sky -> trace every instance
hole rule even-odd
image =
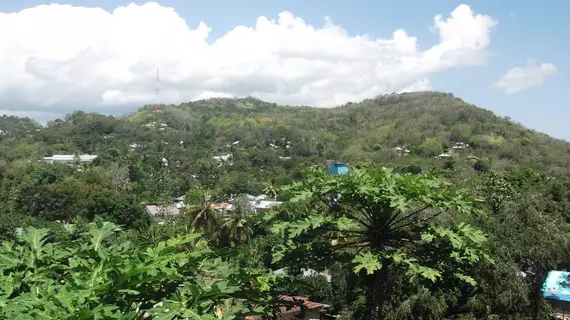
[[[570,23],[565,14],[570,11],[570,1],[553,1],[473,0],[469,2],[449,0],[427,1],[335,0],[291,1],[243,0],[165,0],[156,2],[109,0],[72,0],[68,1],[0,0],[0,113],[31,117],[41,122],[59,117],[77,109],[118,115],[133,111],[144,104],[161,103],[176,103],[212,97],[237,97],[252,96],[275,103],[321,107],[332,107],[386,93],[425,90],[449,92],[466,101],[558,138],[570,140],[570,110],[567,105],[570,82],[570,42],[565,40]],[[155,95],[157,68],[160,74],[160,96]]]

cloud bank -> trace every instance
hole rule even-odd
[[[525,66],[521,67],[515,67],[507,71],[494,85],[495,88],[501,90],[507,94],[511,94],[532,88],[541,86],[547,78],[554,76],[559,72],[553,63],[540,63],[534,60],[529,60]]]
[[[0,104],[9,102],[11,109],[21,105],[45,109],[66,106],[104,109],[121,105],[138,105],[155,102],[155,69],[160,68],[161,103],[173,103],[217,96],[253,96],[273,102],[327,107],[391,92],[430,90],[429,77],[448,69],[485,63],[492,28],[498,23],[490,16],[474,13],[468,5],[460,5],[446,17],[439,15],[434,18],[433,27],[439,35],[439,43],[424,50],[419,49],[418,40],[401,29],[395,30],[390,39],[374,38],[367,35],[351,35],[327,17],[321,27],[313,26],[289,12],[282,12],[276,19],[260,16],[253,27],[238,26],[218,39],[207,41],[211,29],[203,21],[195,28],[190,28],[174,9],[150,2],[141,6],[133,4],[108,12],[100,8],[89,8],[55,4],[38,6],[9,14],[0,13],[0,69],[4,73],[0,79]]]

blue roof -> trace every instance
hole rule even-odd
[[[329,167],[329,173],[334,174],[344,174],[348,173],[349,169],[348,163],[336,162],[332,161],[334,162],[330,162]]]
[[[569,280],[570,272],[562,271],[550,271],[546,279],[543,284],[542,288],[543,296],[548,299],[565,301],[570,303],[570,282]]]

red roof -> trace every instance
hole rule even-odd
[[[301,311],[301,304],[307,309],[321,309],[324,305],[320,303],[316,302],[309,301],[306,297],[296,296],[287,296],[283,295],[279,297],[279,302],[281,302],[279,308],[279,313],[284,314],[295,313]],[[263,318],[260,316],[248,316],[243,320],[260,320]]]
[[[215,209],[227,209],[231,207],[231,204],[227,203],[213,203],[215,204],[211,204],[211,207]]]

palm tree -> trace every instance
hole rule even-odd
[[[266,184],[265,182],[265,187],[263,190],[263,191],[269,198],[274,199],[277,197],[277,187],[276,182],[274,178],[271,178]]]
[[[228,245],[234,246],[248,242],[253,232],[250,226],[248,216],[250,212],[247,208],[245,201],[242,199],[237,199],[233,203],[233,209],[231,214],[223,218],[222,219],[221,229],[223,242]]]
[[[191,224],[193,228],[201,229],[207,237],[212,237],[219,228],[219,214],[212,208],[212,204],[206,191],[199,189],[195,189],[190,196],[190,205],[185,209],[192,219]]]

